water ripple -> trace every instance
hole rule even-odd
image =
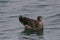
[[[54,30],[60,30],[60,28],[45,28],[43,29]]]
[[[45,1],[43,0],[37,0],[40,1]]]
[[[22,7],[33,8],[42,8],[48,6],[52,6],[50,5],[26,5]]]
[[[57,19],[52,21],[53,22],[55,23],[55,22],[59,23],[60,21],[60,19]]]
[[[0,1],[0,3],[7,3],[9,1]]]
[[[7,17],[9,18],[18,18],[18,16],[14,16],[16,15],[12,16]]]
[[[5,21],[0,20],[1,23],[5,23],[7,21],[3,20]]]
[[[7,12],[5,12],[0,12],[0,14],[3,14]],[[4,7],[5,7],[5,6],[4,5]]]
[[[10,31],[14,31],[19,29],[23,29],[21,27],[20,28],[10,29],[3,30],[2,32]]]
[[[36,8],[42,8],[47,6],[51,6],[49,5],[35,5]]]
[[[0,35],[4,35],[4,33],[0,33]]]
[[[51,18],[56,17],[60,17],[60,14],[55,14],[55,15],[48,17]]]
[[[1,37],[0,39],[8,39],[12,37],[10,37]]]

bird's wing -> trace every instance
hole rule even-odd
[[[19,19],[20,22],[24,24],[22,25],[28,25],[34,28],[35,29],[37,21],[33,19],[28,18],[26,17],[20,16]]]

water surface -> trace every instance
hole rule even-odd
[[[60,0],[0,0],[0,40],[60,40]],[[41,15],[43,17],[44,27],[44,35],[31,34],[31,35],[22,34],[21,32],[24,31],[24,26],[20,23],[18,19],[19,17],[19,15],[21,15],[31,18],[36,19],[37,17],[37,16]]]

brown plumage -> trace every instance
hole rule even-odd
[[[23,25],[28,25],[27,27],[25,26],[25,28],[30,27],[30,29],[37,30],[42,30],[43,28],[43,22],[41,25],[41,20],[39,20],[43,17],[39,16],[38,16],[37,20],[32,19],[25,17],[21,16],[20,15],[19,20]]]

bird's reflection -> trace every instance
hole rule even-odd
[[[25,29],[25,30],[21,32],[27,35],[34,34],[40,35],[43,35],[43,29],[41,30],[35,30],[37,31],[29,29]]]
[[[44,39],[43,36],[43,30],[37,31],[25,29],[25,30],[21,32],[19,39],[20,40],[20,39],[23,40],[27,40],[25,39],[30,40],[35,40],[40,39],[38,40],[43,39]],[[21,38],[21,36],[22,36],[22,37]]]

